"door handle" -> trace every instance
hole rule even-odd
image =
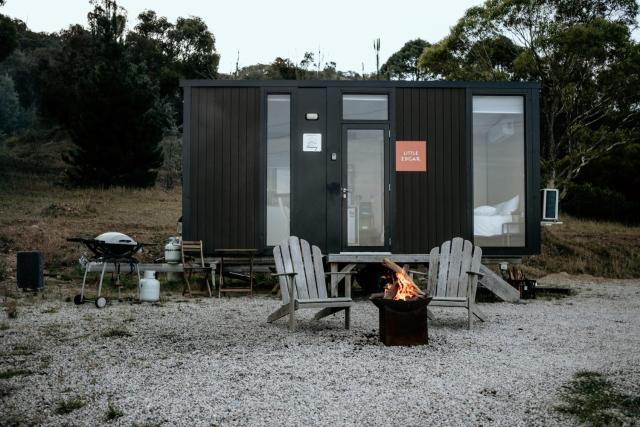
[[[341,190],[342,192],[342,196],[345,200],[347,197],[348,193],[351,193],[352,191],[351,189],[343,187]]]

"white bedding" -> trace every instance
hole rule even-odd
[[[512,213],[518,209],[519,201],[519,196],[517,195],[510,199],[494,206],[481,206],[474,208],[474,236],[488,237],[502,234],[503,224],[511,222],[513,218]]]
[[[498,235],[502,235],[502,225],[509,222],[512,222],[512,215],[474,215],[474,235],[486,237]]]

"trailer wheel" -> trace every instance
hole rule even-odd
[[[95,302],[95,306],[100,309],[105,307],[107,303],[107,300],[103,297],[98,297]]]
[[[80,305],[84,303],[85,302],[84,299],[82,295],[79,294],[74,297],[74,304],[76,305]]]

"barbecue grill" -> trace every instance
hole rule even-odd
[[[103,308],[107,302],[106,298],[101,296],[101,290],[106,268],[109,263],[115,265],[115,278],[112,273],[112,281],[118,290],[118,298],[120,298],[120,272],[121,264],[129,264],[130,274],[135,270],[140,281],[140,276],[138,266],[138,261],[133,257],[142,250],[143,244],[122,233],[116,232],[106,232],[92,239],[78,238],[69,238],[68,241],[73,242],[82,243],[93,253],[93,257],[86,259],[83,256],[85,271],[82,286],[81,294],[75,296],[73,301],[77,304],[82,304],[87,301],[84,294],[87,275],[89,271],[88,263],[94,263],[101,264],[102,268],[98,285],[96,299],[94,300],[96,307]]]
[[[66,239],[69,241],[83,243],[88,249],[92,251],[96,258],[131,258],[144,246],[140,243],[138,243],[130,237],[122,233],[116,232],[107,232],[98,236],[93,239],[75,238]]]

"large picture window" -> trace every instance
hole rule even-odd
[[[290,235],[290,155],[291,133],[291,100],[289,94],[274,94],[267,97],[267,201],[266,245],[274,246],[280,243]]]
[[[473,96],[473,154],[474,240],[477,245],[487,247],[525,247],[525,199],[524,96]]]

